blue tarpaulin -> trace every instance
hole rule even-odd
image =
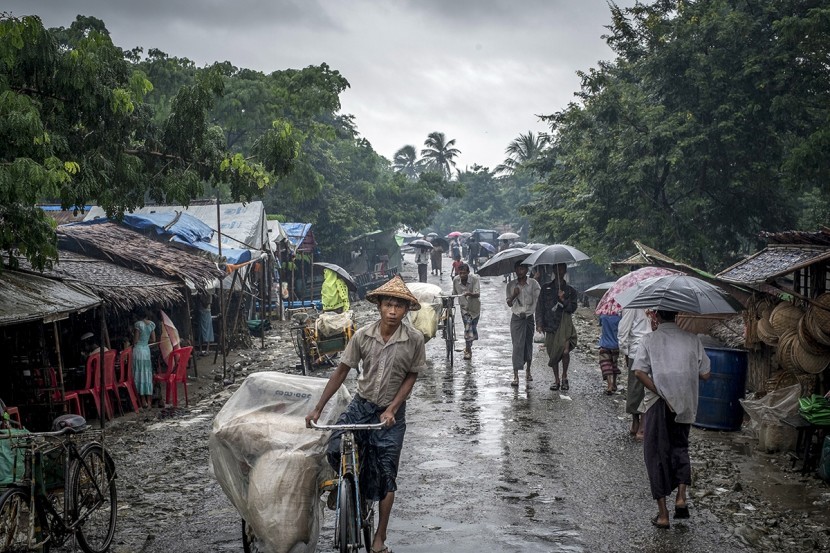
[[[287,235],[290,243],[294,251],[313,251],[316,247],[317,243],[311,230],[312,225],[309,223],[296,223],[290,222],[281,224]]]
[[[209,226],[198,219],[186,213],[166,212],[146,214],[124,214],[123,223],[128,227],[143,231],[152,230],[158,235],[168,237],[173,241],[191,246],[218,256],[218,247],[210,243],[213,231]],[[231,263],[240,263],[251,260],[251,252],[246,249],[239,249],[222,247],[222,255]]]

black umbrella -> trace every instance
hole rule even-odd
[[[426,240],[422,239],[417,239],[412,241],[407,245],[414,247],[430,249],[433,249],[433,244]]]
[[[514,266],[517,261],[522,261],[534,252],[531,250],[520,248],[511,248],[499,252],[479,268],[477,272],[478,276],[498,276],[514,272]]]
[[[450,246],[449,241],[443,238],[439,237],[431,237],[430,240],[433,246],[440,246],[444,251],[448,251]]]
[[[316,262],[312,264],[314,265],[329,269],[335,272],[339,276],[343,278],[347,286],[351,291],[358,292],[358,288],[356,283],[353,278],[348,271],[338,265],[324,262]]]

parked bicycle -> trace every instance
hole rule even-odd
[[[335,529],[334,546],[340,553],[355,552],[363,548],[370,553],[374,532],[375,502],[361,498],[359,477],[360,473],[360,461],[354,431],[372,431],[382,429],[384,423],[359,424],[319,425],[313,422],[311,427],[321,430],[344,430],[340,444],[340,460],[337,479],[323,483],[321,491],[336,492],[335,515]]]
[[[12,482],[0,496],[0,553],[34,551],[46,553],[52,547],[59,547],[73,536],[85,553],[103,553],[109,550],[115,532],[117,512],[116,470],[114,462],[100,441],[95,440],[79,443],[79,439],[100,438],[100,432],[87,430],[86,420],[77,415],[63,415],[55,420],[53,432],[28,433],[8,436],[15,457]],[[16,474],[19,464],[17,455],[22,455],[22,474]]]
[[[300,312],[291,316],[294,323],[290,328],[294,348],[299,357],[303,376],[309,374],[314,366],[327,363],[335,365],[334,356],[345,349],[355,330],[353,321],[342,331],[329,336],[324,336],[318,331],[317,322],[319,318],[325,316],[325,313],[321,315],[312,315],[307,312]]]
[[[451,295],[449,296],[439,296],[442,304],[439,319],[439,327],[442,332],[442,339],[444,339],[446,347],[446,358],[452,368],[454,361],[454,346],[456,338],[455,329],[455,299],[462,295]]]

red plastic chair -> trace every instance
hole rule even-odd
[[[139,412],[139,406],[137,398],[137,392],[132,374],[132,348],[128,347],[121,351],[119,355],[119,378],[117,382],[117,387],[125,389],[131,404],[135,412]]]
[[[155,375],[152,380],[165,384],[165,403],[170,404],[172,395],[172,405],[177,408],[178,394],[178,385],[183,383],[186,403],[186,407],[189,403],[187,388],[187,370],[193,347],[189,346],[173,350],[169,355],[166,363],[170,369],[164,373]]]
[[[63,402],[66,404],[68,412],[84,416],[83,409],[80,400],[78,392],[65,390],[62,397],[61,392],[58,388],[57,373],[53,367],[48,368],[51,387],[55,390],[53,393],[53,401],[58,402]]]
[[[88,356],[86,370],[86,383],[83,389],[77,391],[80,398],[89,395],[92,399],[96,409],[96,414],[98,417],[105,416],[112,418],[112,408],[108,396],[105,396],[105,414],[102,413],[100,402],[100,355],[96,353]],[[114,351],[108,351],[104,353],[105,359],[105,367],[107,364],[107,357],[111,355],[113,366],[115,353]]]
[[[110,411],[110,417],[112,413],[112,402],[109,401],[109,395],[110,393],[114,395],[116,404],[120,413],[123,415],[123,409],[121,405],[118,389],[118,382],[115,373],[115,364],[117,352],[113,350],[109,350],[104,353],[104,361],[105,365],[104,372],[104,383],[107,401],[110,405],[106,408]]]

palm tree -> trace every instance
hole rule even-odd
[[[546,148],[550,142],[550,136],[543,133],[536,135],[531,130],[526,134],[521,134],[509,144],[505,151],[508,156],[503,163],[496,167],[495,172],[505,174],[513,174],[521,167],[537,159]]]
[[[458,156],[461,152],[455,146],[455,139],[447,141],[444,134],[436,131],[429,134],[424,144],[425,148],[421,152],[422,160],[425,170],[441,173],[447,179],[451,178],[456,165],[454,158]]]
[[[414,146],[410,145],[406,145],[398,150],[394,155],[393,162],[393,170],[403,174],[407,177],[415,180],[420,172],[420,163],[417,157],[417,153]]]

